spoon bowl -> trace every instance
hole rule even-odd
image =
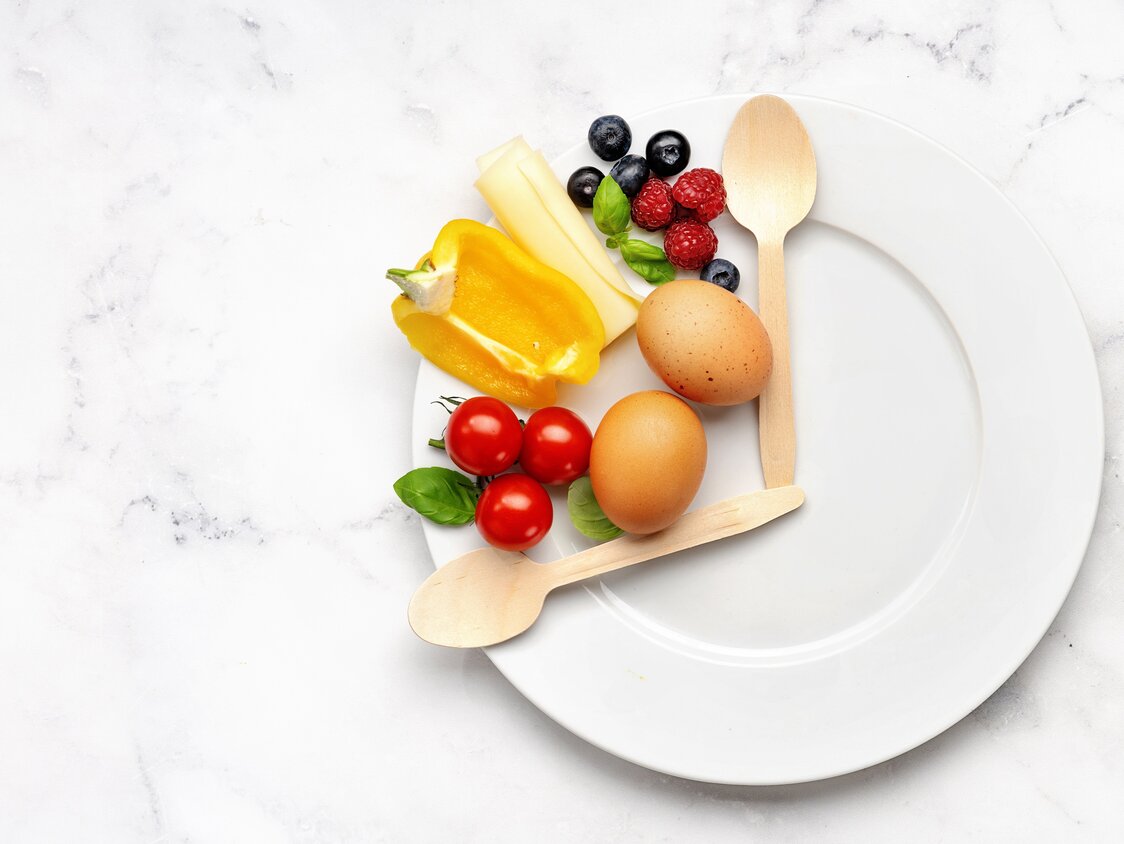
[[[498,642],[523,632],[533,624],[541,612],[546,595],[554,585],[546,573],[547,567],[536,563],[521,553],[507,552],[487,547],[472,551],[451,561],[428,578],[423,586],[416,591],[410,603],[408,615],[411,626],[418,636],[430,642],[466,647],[480,647]]]
[[[805,127],[793,108],[784,99],[771,95],[761,95],[748,100],[739,110],[732,124],[723,153],[723,177],[727,191],[727,206],[732,216],[760,240],[779,240],[808,215],[814,201],[817,184],[817,174],[815,156]]]

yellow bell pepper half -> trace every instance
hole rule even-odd
[[[442,228],[429,255],[413,270],[389,270],[387,276],[404,290],[392,305],[393,319],[415,349],[437,366],[482,392],[525,407],[548,406],[556,401],[556,381],[584,384],[596,374],[605,335],[602,323],[589,296],[568,277],[531,257],[501,232],[472,220],[453,220]]]

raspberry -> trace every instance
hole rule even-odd
[[[695,211],[697,219],[701,222],[707,223],[719,216],[725,208],[726,193],[721,175],[715,171],[707,168],[697,168],[681,174],[672,190],[673,199],[684,207]]]
[[[641,188],[631,205],[631,216],[633,221],[642,228],[649,231],[655,231],[666,226],[672,221],[675,209],[670,185],[658,178],[650,178]]]
[[[704,266],[714,257],[717,247],[717,237],[708,225],[692,220],[686,220],[672,224],[665,233],[664,249],[669,261],[676,267],[686,270],[696,270]]]

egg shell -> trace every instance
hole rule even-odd
[[[710,405],[736,405],[756,398],[762,391],[772,371],[772,346],[767,333],[756,313],[737,296],[710,282],[684,279],[670,282],[656,289],[644,301],[639,311],[636,334],[640,349],[649,367],[667,386],[688,399]]]
[[[634,534],[652,533],[667,527],[686,511],[701,485],[706,465],[707,448],[704,429],[695,411],[678,397],[662,391],[643,391],[626,396],[611,407],[602,419],[594,436],[590,458],[590,478],[594,494],[606,516],[621,529]]]

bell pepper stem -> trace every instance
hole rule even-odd
[[[413,301],[422,312],[438,315],[444,314],[451,306],[455,288],[457,274],[455,266],[437,268],[430,261],[426,261],[421,268],[411,270],[400,268],[391,268],[386,271],[386,278],[396,283],[406,297]]]

